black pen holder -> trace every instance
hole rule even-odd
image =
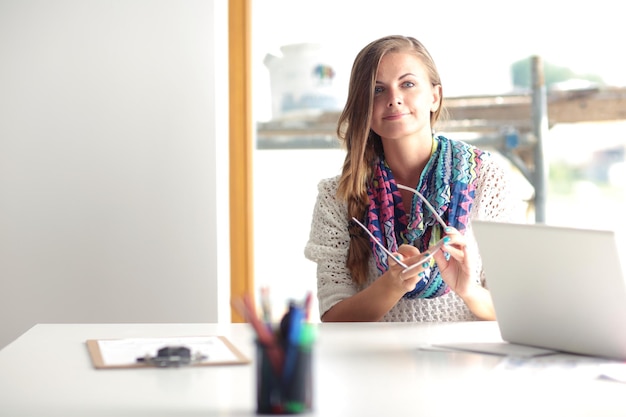
[[[287,345],[279,347],[266,346],[256,341],[256,382],[257,414],[295,414],[306,413],[312,411],[313,395],[313,344]],[[278,356],[272,349],[277,349],[281,350]],[[276,357],[282,357],[283,361],[277,361]],[[276,362],[282,362],[278,368]]]

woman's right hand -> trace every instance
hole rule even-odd
[[[392,285],[403,291],[402,296],[407,292],[414,290],[418,282],[422,279],[424,268],[420,266],[406,270],[394,260],[390,256],[388,273]],[[402,262],[409,266],[413,265],[421,261],[423,257],[417,248],[411,245],[404,244],[399,247],[397,252],[393,254],[398,256]]]
[[[380,321],[406,293],[413,290],[421,278],[419,274],[423,272],[422,266],[420,265],[405,271],[404,267],[390,257],[388,257],[388,270],[370,285],[353,295],[340,301],[324,313],[321,321]],[[420,262],[423,258],[418,249],[410,245],[401,245],[394,254],[404,263],[409,266]]]

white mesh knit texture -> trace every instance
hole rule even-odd
[[[317,263],[317,292],[319,304],[320,317],[336,303],[357,293],[359,289],[351,280],[350,272],[345,265],[349,242],[347,209],[345,204],[336,198],[339,176],[320,181],[318,188],[318,195],[312,218],[309,240],[304,251],[307,258]],[[475,260],[473,267],[476,279],[486,286],[481,261],[471,227],[471,219],[507,221],[513,221],[521,203],[511,191],[509,173],[493,156],[486,156],[477,183],[477,192],[470,216],[470,223],[466,233],[471,258]],[[383,317],[382,321],[395,322],[440,321],[463,321],[476,320],[463,301],[452,291],[446,295],[432,299],[402,299]],[[367,286],[380,276],[372,257],[370,257]]]

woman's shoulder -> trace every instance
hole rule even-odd
[[[345,204],[337,195],[339,184],[340,176],[322,178],[318,183],[317,188],[318,193],[317,194],[316,211],[331,212],[335,213],[338,211],[343,212],[345,209]]]
[[[459,162],[471,159],[474,160],[469,164],[478,166],[477,175],[484,178],[493,176],[497,177],[507,175],[508,166],[497,154],[488,149],[483,148],[464,140],[454,139],[448,138],[442,135],[436,136],[440,142],[445,142],[447,147],[454,153],[456,153],[456,161]]]
[[[493,219],[504,221],[516,221],[522,219],[527,208],[526,202],[528,195],[534,192],[525,178],[520,174],[515,174],[516,168],[503,156],[497,152],[484,151],[481,160],[482,164],[477,177],[474,210],[478,218]]]
[[[339,184],[340,179],[340,175],[336,175],[336,176],[324,178],[319,181],[317,187],[320,194],[336,195]]]
[[[480,164],[487,170],[505,170],[507,167],[506,163],[499,156],[499,154],[495,153],[490,150],[464,140],[455,139],[451,139],[441,135],[439,135],[439,140],[449,142],[450,147],[463,154],[467,155],[471,154],[480,160]]]

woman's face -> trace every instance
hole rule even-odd
[[[380,62],[376,78],[376,82],[371,129],[385,140],[395,140],[399,139],[426,136],[430,138],[432,134],[430,119],[431,112],[438,109],[441,86],[433,86],[429,79],[426,68],[418,57],[410,53],[394,52],[385,55]]]

